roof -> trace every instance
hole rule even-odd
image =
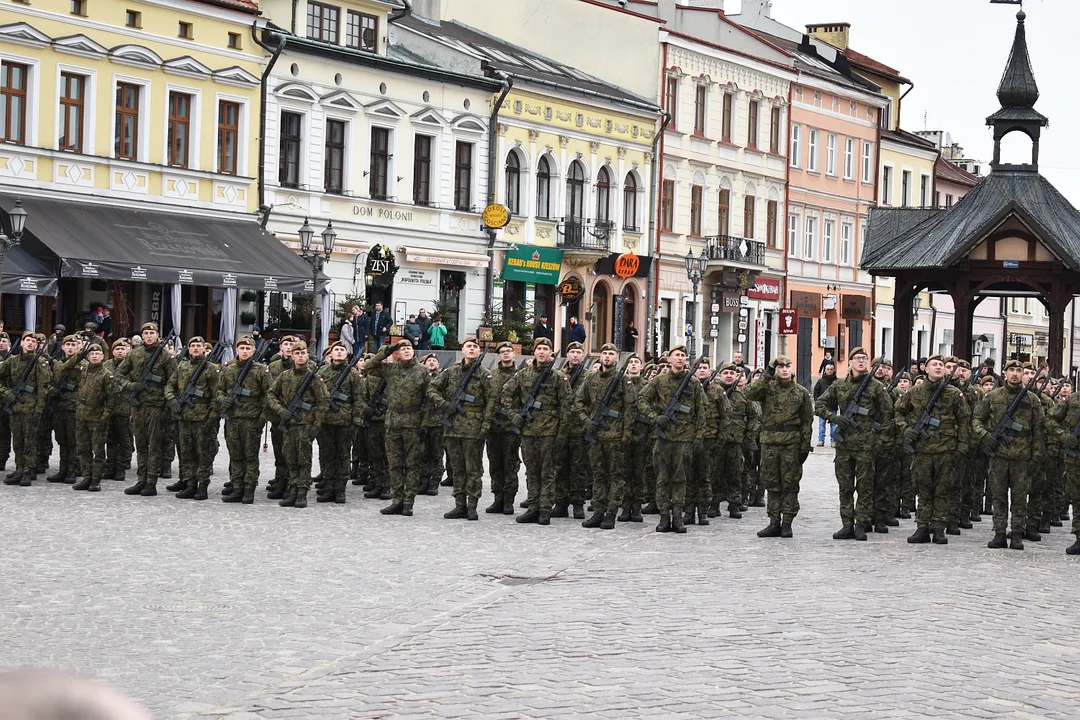
[[[891,79],[902,84],[912,84],[911,81],[900,75],[899,71],[875,60],[849,47],[841,52],[848,58],[852,65],[863,70]]]
[[[204,4],[235,9],[253,14],[261,14],[258,4],[255,0],[195,0],[195,2],[199,2]]]
[[[994,172],[977,184],[956,204],[947,209],[871,208],[865,246],[861,265],[863,270],[876,274],[889,275],[891,270],[940,269],[957,263],[1009,215],[1017,215],[1070,269],[1080,269],[1080,212],[1042,176],[1029,170],[1003,170]]]
[[[972,174],[939,156],[935,164],[935,175],[939,178],[946,181],[970,187],[974,187],[982,178]]]
[[[807,52],[807,48],[794,41],[778,36],[751,30],[752,34],[774,45],[793,56],[795,69],[840,85],[859,90],[876,94],[880,93],[880,87],[871,81],[858,75],[845,74],[814,53]]]
[[[937,144],[913,133],[901,129],[896,131],[884,130],[880,132],[882,140],[889,140],[901,144],[906,145],[933,152],[937,152]]]
[[[1022,10],[1017,15],[1017,25],[1009,58],[996,94],[1002,107],[986,119],[986,125],[1021,123],[1033,123],[1044,127],[1048,125],[1048,119],[1033,108],[1040,95],[1030,62],[1026,39],[1025,21],[1026,15]]]

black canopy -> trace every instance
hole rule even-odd
[[[33,238],[24,235],[20,244],[9,249],[3,259],[3,272],[0,292],[7,294],[17,294],[51,296],[57,296],[57,283],[56,260],[47,249]],[[0,223],[0,229],[10,237],[11,233],[10,224],[5,216]]]

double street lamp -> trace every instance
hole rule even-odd
[[[697,298],[699,286],[707,270],[709,260],[704,247],[699,256],[695,257],[691,247],[684,258],[687,275],[692,284],[693,289],[691,314],[687,322],[688,354],[691,358],[691,363],[696,357],[696,332],[694,326],[697,309]],[[691,368],[691,373],[697,369]]]
[[[7,214],[11,224],[11,237],[0,230],[0,285],[2,285],[3,264],[6,254],[10,248],[20,245],[24,231],[28,214],[22,206],[21,199],[17,199],[14,208]]]
[[[337,234],[332,225],[332,221],[328,221],[327,225],[321,234],[323,245],[322,253],[312,247],[312,241],[315,233],[309,222],[309,218],[305,218],[305,222],[298,231],[301,249],[300,256],[311,265],[313,272],[311,320],[312,320],[311,347],[313,351],[317,351],[317,331],[318,327],[316,311],[316,294],[318,282],[318,276],[325,263],[330,261]]]

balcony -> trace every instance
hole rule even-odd
[[[766,265],[765,258],[765,245],[763,241],[725,235],[719,236],[707,236],[705,250],[706,255],[710,261],[716,261],[728,264],[743,266],[763,267]]]
[[[615,226],[614,222],[575,218],[562,218],[557,223],[556,247],[564,251],[564,262],[578,266],[588,266],[608,255],[610,248],[610,239]]]

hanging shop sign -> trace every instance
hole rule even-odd
[[[792,290],[790,294],[791,298],[791,307],[798,311],[800,316],[811,316],[816,317],[821,315],[822,306],[820,293],[805,292]]]
[[[865,320],[869,319],[869,297],[858,295],[843,295],[841,302],[841,318],[849,320]]]
[[[796,335],[798,332],[798,310],[791,308],[781,308],[779,311],[779,318],[780,322],[779,335]]]
[[[395,256],[388,246],[379,244],[372,247],[369,251],[365,274],[371,277],[370,285],[379,289],[384,289],[391,286],[399,269]]]
[[[509,222],[511,218],[509,210],[504,206],[500,204],[491,204],[486,207],[482,214],[482,221],[484,226],[491,229],[500,229],[506,226]]]
[[[780,282],[778,279],[758,277],[755,282],[747,291],[747,295],[750,299],[770,301],[774,301],[778,302],[780,299]]]
[[[502,275],[503,279],[551,285],[558,285],[563,255],[563,251],[558,249],[527,245],[517,245],[508,249],[505,254],[505,261]]]
[[[580,279],[574,276],[570,276],[563,280],[558,287],[558,293],[562,298],[562,302],[566,304],[574,302],[578,300],[582,297],[584,291],[584,287]]]
[[[625,279],[632,278],[648,278],[651,267],[652,258],[648,256],[641,256],[630,253],[612,253],[596,262],[595,268],[596,274],[619,277]]]

